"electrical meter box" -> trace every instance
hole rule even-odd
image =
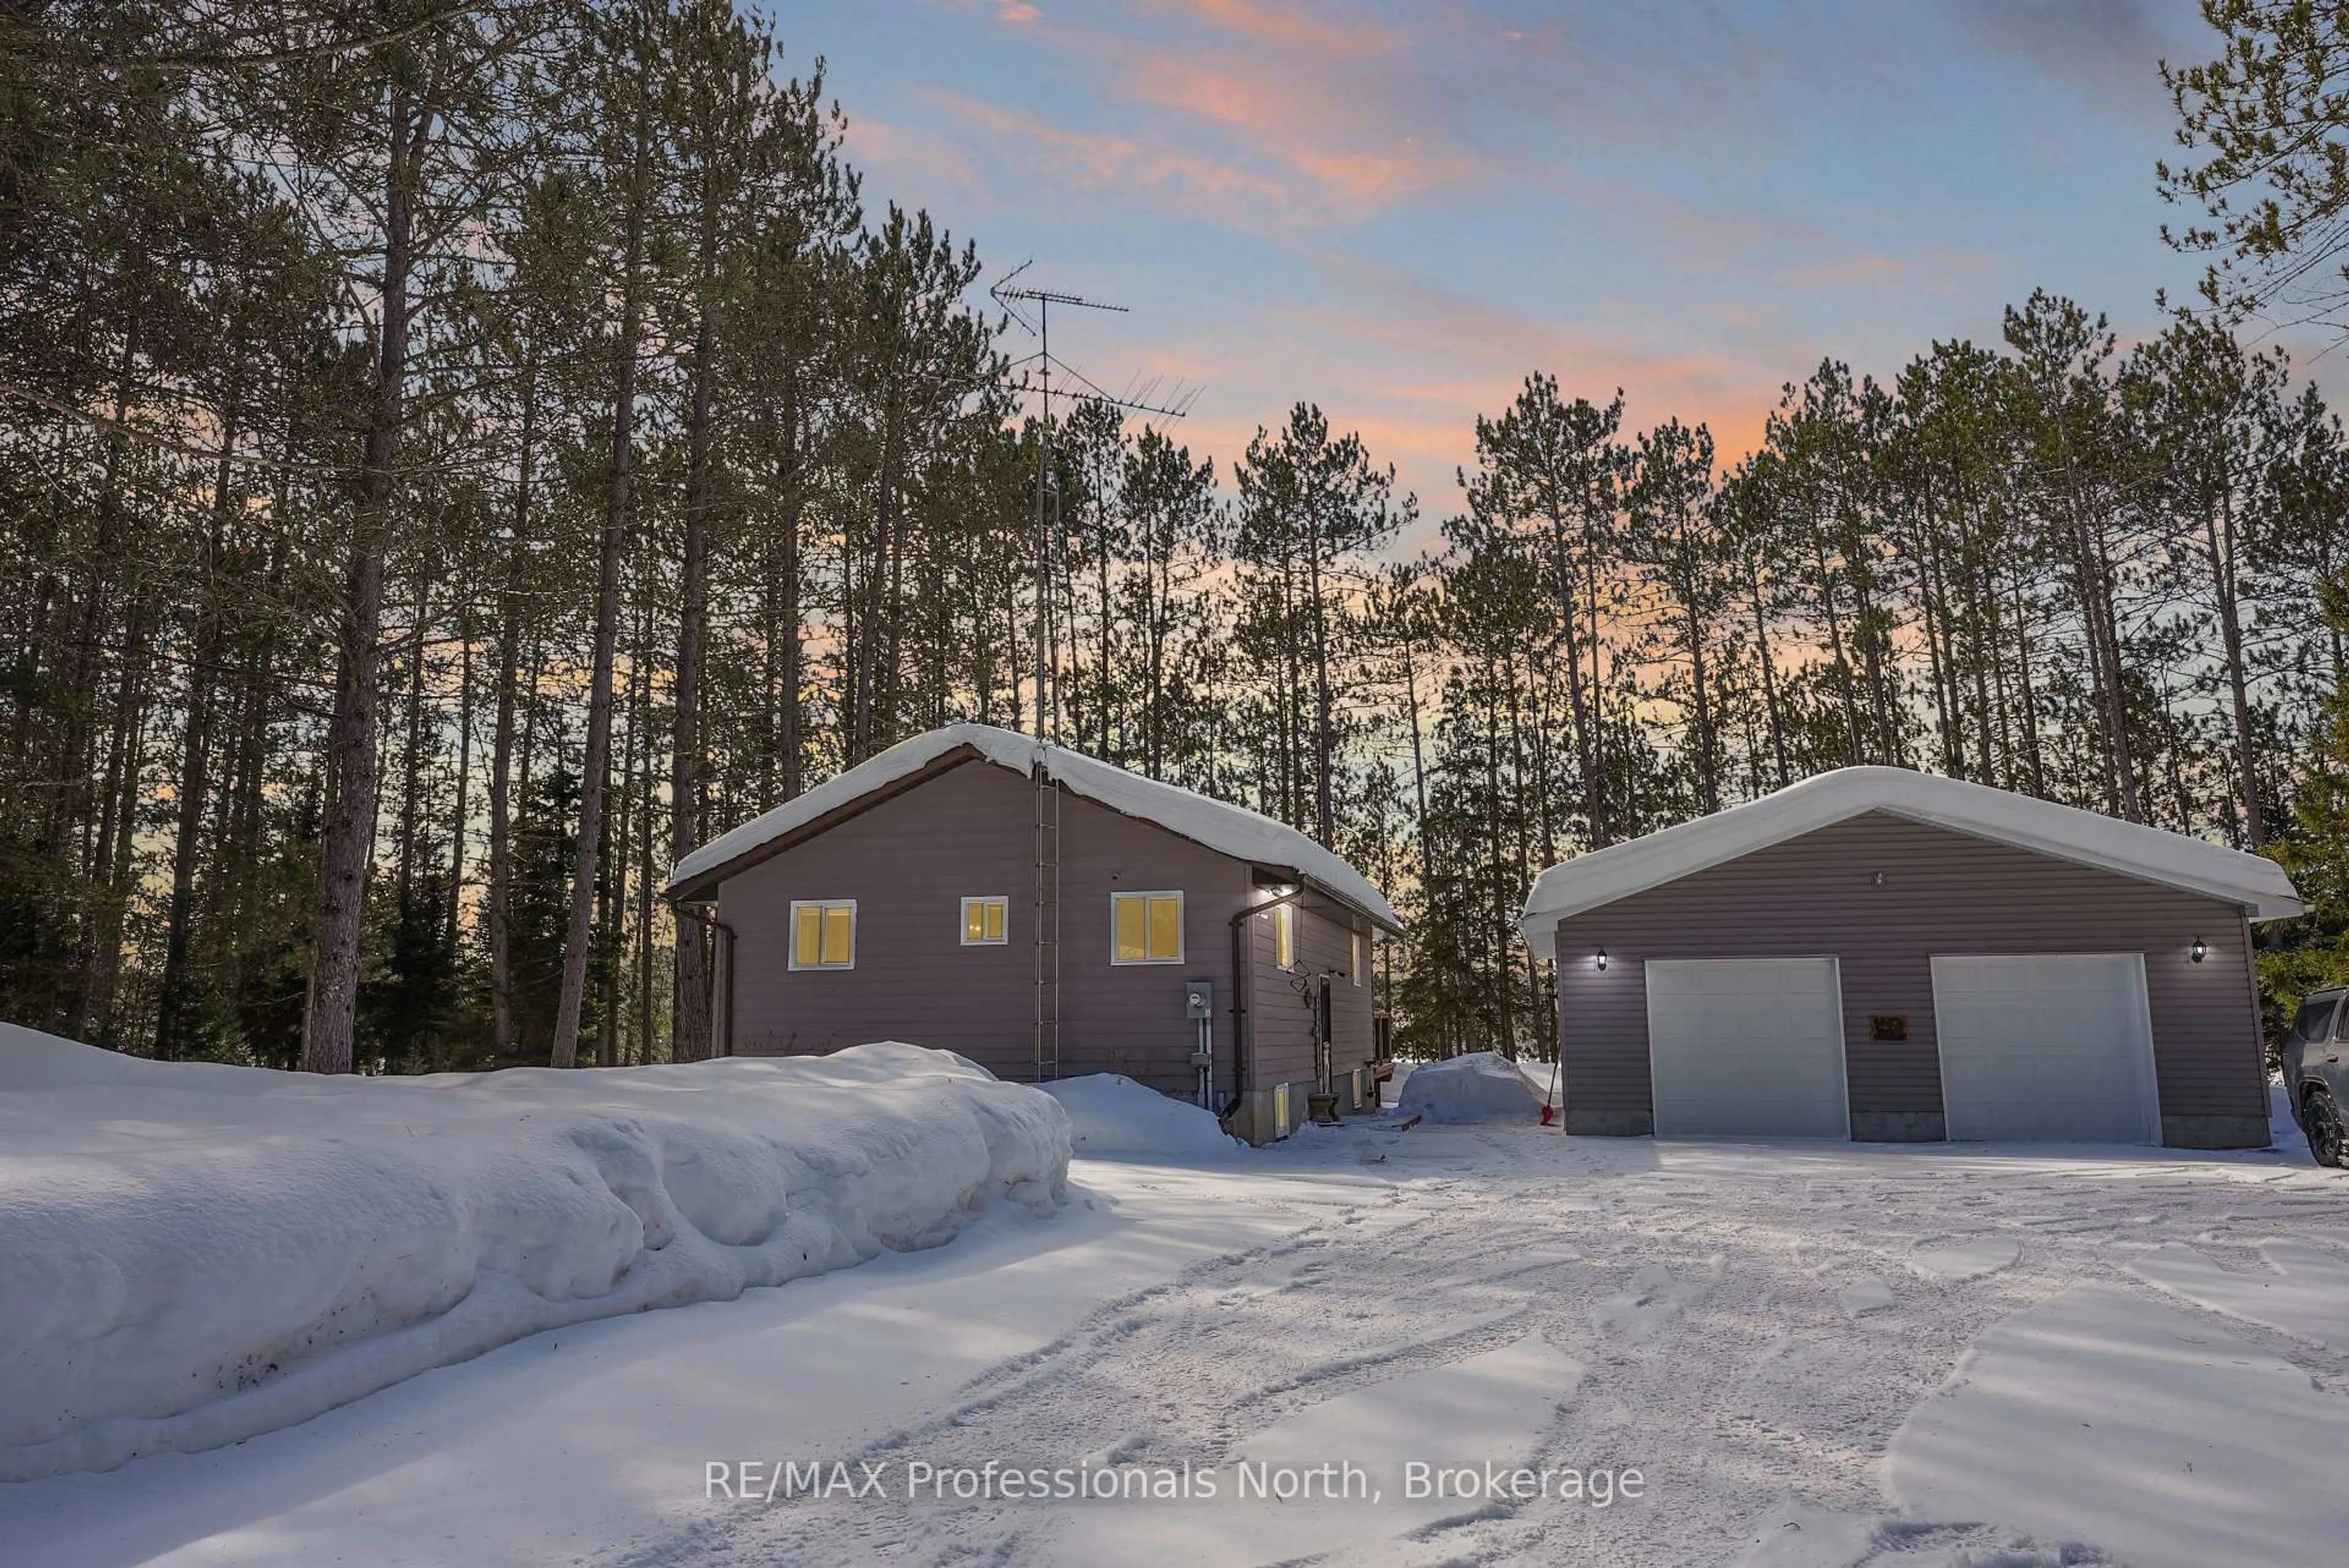
[[[1211,1019],[1214,1015],[1212,981],[1205,979],[1193,979],[1185,982],[1184,986],[1185,1016],[1190,1020]]]

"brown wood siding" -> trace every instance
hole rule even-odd
[[[1297,972],[1285,974],[1277,967],[1277,937],[1269,911],[1248,921],[1252,980],[1250,1004],[1256,1057],[1248,1084],[1252,1089],[1314,1078],[1310,1002],[1299,978],[1332,970],[1332,1071],[1340,1076],[1372,1059],[1372,976],[1366,972],[1360,985],[1351,983],[1351,933],[1362,933],[1365,970],[1374,950],[1370,923],[1337,902],[1308,892],[1297,902]]]
[[[734,1049],[740,1054],[814,1054],[883,1037],[960,1052],[1008,1078],[1032,1076],[1034,788],[1025,778],[990,763],[968,762],[723,881],[719,913],[736,932]],[[1217,1094],[1229,1092],[1231,962],[1229,922],[1249,895],[1250,867],[1160,828],[1062,792],[1061,799],[1061,1076],[1117,1071],[1187,1099],[1194,1081],[1188,1062],[1196,1027],[1184,1016],[1182,982],[1204,976],[1216,985]],[[1180,889],[1185,896],[1185,962],[1177,965],[1111,965],[1111,892]],[[792,972],[789,967],[789,908],[792,900],[847,898],[859,902],[856,966],[849,971]],[[989,894],[1010,899],[1007,944],[967,947],[959,944],[959,899]]]
[[[1643,967],[1645,959],[1833,955],[1840,958],[1850,1105],[1854,1113],[1941,1113],[1930,958],[1935,954],[2143,953],[2163,1116],[2264,1116],[2264,1067],[2252,993],[2247,923],[2238,906],[1882,813],[1868,813],[1561,921],[1557,927],[1558,987],[1566,1103],[1578,1112],[1652,1114]],[[1909,1039],[1894,1045],[1869,1038],[1872,1015],[1905,1016]],[[2205,963],[2192,964],[2189,949],[2198,936],[2209,944]],[[1603,946],[1610,965],[1601,974],[1592,957]]]

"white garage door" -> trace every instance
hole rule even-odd
[[[1936,1019],[1949,1137],[1955,1140],[2158,1140],[2149,1016],[2140,954],[1932,958]]]
[[[1848,1133],[1839,977],[1835,958],[1648,961],[1645,966],[1656,1131],[1661,1134],[1845,1138]]]

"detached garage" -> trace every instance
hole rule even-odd
[[[2302,906],[2282,869],[2261,857],[1978,785],[1895,769],[1858,768],[1827,773],[1746,805],[1582,857],[1542,873],[1528,898],[1522,928],[1534,952],[1557,963],[1565,1125],[1570,1132],[1625,1135],[2147,1142],[2207,1149],[2267,1144],[2266,1077],[2251,952],[2250,923],[2299,913]]]

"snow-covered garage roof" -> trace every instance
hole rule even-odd
[[[1542,872],[1530,892],[1520,921],[1525,938],[1537,956],[1551,957],[1557,921],[1682,878],[1864,812],[1881,811],[2243,905],[2260,921],[2297,915],[2304,908],[2282,869],[2271,861],[2185,836],[1971,782],[1893,767],[1851,767],[1818,775],[1756,800],[1581,856]]]
[[[1148,821],[1236,859],[1291,872],[1397,932],[1401,921],[1379,890],[1344,860],[1295,830],[1251,810],[1141,776],[1072,750],[1041,742],[1033,737],[977,723],[957,723],[901,742],[816,788],[719,836],[676,862],[667,886],[672,892],[796,830],[923,771],[959,748],[971,748],[988,761],[1028,776],[1035,765],[1072,792],[1119,812]]]

